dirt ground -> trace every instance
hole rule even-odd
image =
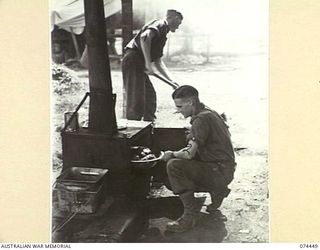
[[[174,63],[167,64],[174,77],[179,84],[190,84],[199,90],[201,100],[208,106],[220,113],[226,113],[233,143],[235,148],[244,148],[236,154],[237,167],[234,180],[229,186],[232,191],[221,207],[221,212],[227,219],[224,223],[227,232],[222,242],[269,242],[268,180],[268,55],[260,54],[258,55],[234,56],[216,56],[210,58],[210,63],[196,64],[185,61],[178,66]],[[53,168],[52,183],[60,172],[62,167],[60,131],[63,125],[63,112],[73,111],[88,90],[88,74],[86,70],[78,70],[67,69],[60,65],[54,65],[54,71],[61,67],[67,71],[68,75],[61,76],[59,80],[53,78],[52,111],[52,142]],[[161,127],[179,127],[188,125],[188,121],[184,120],[179,114],[174,114],[174,107],[171,98],[172,88],[157,79],[152,79],[157,93],[158,103],[156,126]],[[118,62],[113,62],[111,71],[113,88],[113,92],[117,94],[116,113],[119,120],[118,125],[125,121],[120,119],[122,115],[122,77]],[[88,107],[84,106],[79,113],[80,123],[85,121],[88,116]],[[206,203],[210,202],[207,198]]]

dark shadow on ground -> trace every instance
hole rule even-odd
[[[203,243],[215,243],[222,242],[227,235],[227,231],[224,222],[227,218],[218,210],[212,215],[201,211],[201,217],[195,228],[183,233],[173,233],[166,230],[166,224],[170,221],[175,220],[180,217],[183,212],[183,207],[179,197],[175,196],[166,197],[152,198],[138,202],[123,198],[107,201],[101,205],[96,213],[92,214],[78,214],[52,235],[52,242],[75,242],[84,243],[88,242],[95,243],[133,242],[150,243],[184,243],[188,242]],[[55,213],[53,219],[54,228],[57,228],[66,218],[66,213]],[[204,209],[203,205],[206,197],[199,197],[196,202]]]
[[[86,243],[114,243],[119,242],[123,243],[128,242],[134,242],[141,235],[141,231],[146,228],[147,222],[145,216],[142,215],[141,208],[137,206],[128,199],[124,197],[116,199],[106,199],[96,212],[92,214],[78,214],[67,223],[63,227],[52,234],[52,242]],[[66,214],[60,213],[55,213],[53,220],[53,224],[61,224],[66,218]]]
[[[155,243],[182,243],[186,242],[205,243],[217,243],[222,242],[227,235],[227,231],[224,222],[227,218],[218,210],[213,214],[201,212],[201,217],[197,225],[192,229],[186,232],[180,233],[173,233],[166,230],[166,226],[167,222],[177,219],[183,212],[183,207],[179,198],[177,197],[160,197],[162,198],[151,199],[146,202],[146,214],[148,214],[148,219],[149,225],[136,242]],[[203,204],[205,200],[205,196],[198,199],[198,202]]]

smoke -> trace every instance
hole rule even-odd
[[[187,32],[195,35],[199,34],[206,35],[210,35],[211,40],[215,41],[215,46],[220,47],[227,47],[221,50],[233,50],[251,49],[245,47],[252,46],[260,47],[262,46],[267,47],[268,43],[269,4],[269,0],[137,0],[133,0],[134,12],[139,13],[144,13],[144,17],[145,21],[164,17],[167,9],[176,9],[182,13],[184,17],[183,22],[176,34]]]

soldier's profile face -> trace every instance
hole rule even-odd
[[[172,17],[170,22],[168,22],[169,27],[171,32],[175,32],[178,29],[182,22],[182,19],[180,17],[176,16],[174,17]]]
[[[192,115],[193,108],[192,103],[193,102],[189,99],[183,98],[176,98],[178,99],[174,99],[174,102],[178,113],[180,113],[186,118]]]

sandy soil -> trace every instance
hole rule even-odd
[[[237,152],[237,168],[234,181],[230,185],[232,191],[221,207],[221,212],[228,218],[225,223],[227,234],[222,242],[269,242],[268,187],[268,78],[268,59],[266,55],[248,55],[246,56],[220,56],[210,58],[210,63],[204,64],[189,64],[187,60],[178,67],[173,63],[168,65],[177,82],[181,84],[187,84],[195,86],[199,91],[201,100],[208,106],[220,113],[225,113],[228,119],[234,147],[246,148]],[[87,71],[66,69],[71,78],[65,81],[53,80],[52,109],[52,128],[53,182],[62,169],[61,152],[61,141],[59,132],[63,125],[63,113],[74,109],[88,90],[88,78]],[[179,114],[174,114],[174,107],[171,98],[172,89],[167,85],[156,79],[152,79],[158,95],[158,106],[156,126],[174,127],[188,125],[188,121],[184,120]],[[117,95],[116,113],[118,118],[122,118],[122,76],[117,63],[113,63],[112,78],[113,90]],[[80,110],[80,122],[87,119],[88,108],[86,106]]]

